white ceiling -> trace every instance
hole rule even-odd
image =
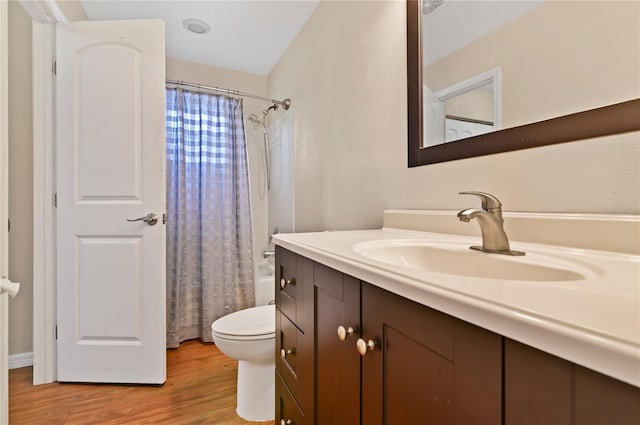
[[[137,1],[109,0],[80,0],[89,20],[109,20],[159,18],[164,20],[166,25],[166,53],[168,57],[267,76],[303,26],[320,0],[286,0],[282,1],[270,0],[205,0],[193,1],[171,0],[141,0]],[[185,30],[182,24],[183,19],[196,18],[204,21],[212,28],[208,34],[198,35]]]

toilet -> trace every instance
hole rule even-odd
[[[275,390],[275,305],[266,305],[244,309],[220,318],[213,322],[211,326],[213,339],[215,344],[222,353],[238,361],[237,394],[237,414],[244,419],[250,421],[262,421],[273,420],[275,416],[274,406]]]

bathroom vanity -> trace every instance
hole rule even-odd
[[[640,424],[640,301],[637,281],[618,282],[623,278],[638,279],[639,256],[516,242],[516,247],[527,252],[525,263],[550,270],[524,270],[525,275],[539,280],[525,281],[517,264],[509,271],[499,263],[491,264],[508,275],[495,277],[457,276],[446,270],[431,271],[413,263],[411,246],[436,246],[466,255],[466,251],[456,251],[458,245],[478,241],[475,237],[385,228],[379,230],[276,235],[276,268],[276,423],[285,424],[496,424]],[[406,265],[393,264],[393,256],[399,245]],[[465,273],[465,257],[454,257],[459,263],[455,269]],[[596,317],[613,314],[615,318],[605,318],[599,325]],[[440,262],[443,268],[448,260],[446,252]],[[620,323],[625,323],[625,329],[616,329]],[[388,251],[370,250],[381,246]],[[598,305],[589,315],[583,314]],[[476,252],[472,255],[494,255]]]

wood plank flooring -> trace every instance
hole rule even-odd
[[[11,370],[9,378],[9,417],[11,425],[34,424],[60,425],[93,424],[109,425],[122,424],[174,424],[178,425],[195,424],[240,425],[254,424],[238,417],[235,411],[237,362],[225,356],[212,344],[205,344],[198,341],[187,341],[177,349],[167,350],[167,382],[162,386],[147,386],[100,384],[78,384],[58,383],[36,386],[32,385],[32,367]],[[261,424],[274,425],[274,420]]]

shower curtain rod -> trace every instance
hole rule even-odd
[[[166,83],[170,85],[189,87],[205,90],[218,92],[232,95],[244,97],[248,97],[273,103],[273,104],[282,106],[284,110],[288,110],[290,106],[291,102],[289,98],[287,98],[281,101],[247,93],[235,90],[216,87],[209,86],[198,84],[186,82],[178,80],[166,80]]]

